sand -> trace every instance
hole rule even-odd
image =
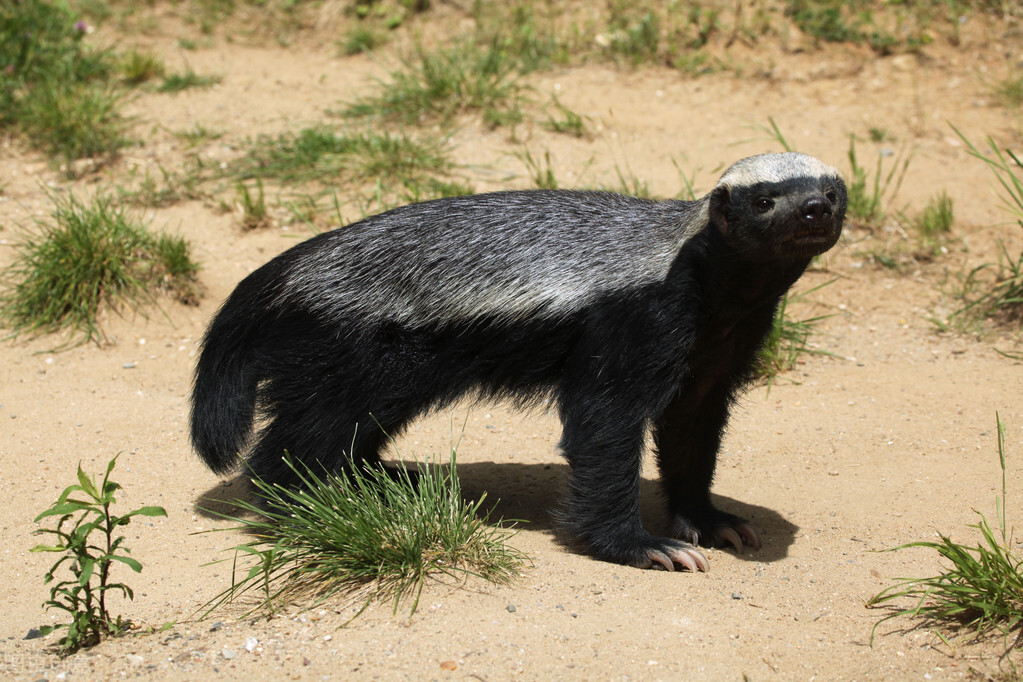
[[[950,122],[979,145],[987,135],[1018,149],[1023,128],[1018,116],[992,102],[987,83],[1004,73],[1006,54],[1020,55],[1018,25],[967,22],[960,46],[939,39],[922,54],[879,58],[858,47],[731,49],[744,71],[689,79],[667,67],[624,68],[596,61],[530,76],[533,99],[542,104],[555,92],[562,103],[587,117],[589,136],[579,139],[545,131],[539,109],[511,135],[466,116],[448,143],[476,190],[531,186],[515,151],[549,152],[562,187],[616,184],[616,169],[645,180],[655,195],[672,196],[683,186],[676,163],[704,193],[726,164],[750,154],[781,149],[762,129],[772,117],[793,146],[848,171],[849,134],[858,134],[860,160],[871,169],[880,148],[912,157],[904,181],[887,206],[913,216],[941,189],[954,198],[956,222],[945,253],[934,260],[904,258],[899,271],[878,266],[872,250],[904,254],[913,250],[892,219],[875,231],[850,223],[840,245],[794,287],[807,294],[790,309],[796,320],[823,315],[810,341],[822,354],[804,355],[795,369],[749,391],[733,414],[713,488],[719,506],[748,518],[764,540],[760,552],[710,549],[708,574],[648,571],[601,563],[558,544],[549,513],[566,480],[556,416],[505,405],[457,405],[417,422],[396,445],[404,458],[447,455],[454,425],[466,424],[457,453],[466,494],[487,492],[499,516],[523,520],[512,543],[530,559],[513,585],[429,583],[416,613],[380,602],[349,623],[359,603],[340,601],[243,620],[235,607],[196,621],[196,611],[230,583],[225,549],[244,540],[223,521],[200,510],[204,497],[228,498],[242,483],[217,480],[191,451],[187,436],[188,395],[197,342],[214,310],[243,276],[310,233],[276,208],[272,226],[248,233],[213,201],[186,201],[146,212],[154,227],[185,236],[193,243],[206,293],[196,308],[165,299],[147,315],[104,315],[111,343],[48,353],[59,337],[0,342],[0,460],[3,470],[0,542],[6,579],[0,587],[0,673],[10,679],[507,679],[961,679],[999,670],[1003,641],[948,643],[910,618],[889,621],[870,632],[886,611],[866,608],[865,601],[900,577],[933,575],[942,567],[932,551],[881,552],[902,543],[936,539],[939,532],[973,544],[978,510],[992,516],[1001,485],[995,430],[996,410],[1007,426],[1009,513],[1018,523],[1023,479],[1023,366],[996,350],[1020,351],[1019,330],[990,329],[982,336],[940,332],[931,320],[947,315],[956,274],[995,258],[998,239],[1018,254],[1023,235],[1000,205],[994,178],[957,138]],[[170,15],[146,33],[103,27],[96,37],[155,50],[171,65],[225,76],[215,88],[168,95],[142,91],[129,105],[141,144],[111,167],[69,183],[41,157],[8,139],[0,156],[0,266],[13,261],[18,233],[48,211],[47,187],[86,193],[122,186],[145,169],[179,168],[189,149],[172,133],[202,125],[225,133],[200,151],[206,159],[231,159],[249,136],[293,130],[328,119],[324,111],[367,91],[395,60],[394,45],[375,57],[338,57],[326,29],[298,34],[287,48],[270,39],[225,40],[185,53],[175,42],[189,27]],[[48,591],[41,578],[54,557],[28,552],[38,541],[33,520],[73,480],[76,465],[97,473],[116,454],[121,509],[162,504],[168,518],[140,518],[123,530],[143,572],[116,574],[135,589],[135,600],[113,606],[143,631],[176,622],[168,631],[112,639],[64,660],[52,654],[53,639],[24,639],[31,629],[61,616],[40,609]],[[649,529],[663,528],[654,466],[644,466],[644,511]],[[338,187],[346,221],[362,215],[349,187]],[[864,140],[871,126],[892,136],[878,146]],[[271,206],[288,196],[288,187],[268,190]]]

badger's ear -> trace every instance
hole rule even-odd
[[[718,229],[721,234],[727,234],[728,230],[728,214],[730,199],[730,194],[727,187],[719,185],[712,190],[709,199],[709,220],[712,225]]]

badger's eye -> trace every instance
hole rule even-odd
[[[754,200],[753,206],[756,211],[760,213],[766,213],[774,207],[775,203],[773,200],[767,197],[760,197]]]

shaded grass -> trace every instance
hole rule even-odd
[[[69,337],[63,347],[82,337],[79,342],[92,341],[99,343],[108,341],[97,320],[102,307],[138,310],[143,301],[153,302],[155,290],[166,290],[185,302],[194,302],[198,293],[194,278],[199,266],[191,260],[189,244],[182,238],[154,234],[143,220],[113,203],[109,197],[98,196],[86,203],[69,194],[66,198],[51,194],[55,205],[51,221],[37,223],[37,231],[23,238],[13,262],[0,276],[4,289],[0,296],[0,322],[12,329],[13,335],[67,332]]]
[[[188,89],[203,88],[209,88],[221,82],[224,77],[217,75],[201,75],[193,71],[189,66],[184,72],[165,74],[156,91],[163,93],[178,93]]]
[[[982,540],[974,548],[954,541],[938,532],[939,540],[908,543],[886,551],[895,551],[915,547],[933,550],[950,565],[941,573],[927,578],[899,578],[897,584],[880,592],[868,602],[868,606],[887,604],[898,599],[911,598],[917,601],[913,607],[898,609],[881,619],[873,628],[872,640],[878,626],[890,619],[905,616],[921,619],[926,626],[949,626],[956,629],[972,630],[977,638],[997,632],[1008,638],[1012,631],[1021,630],[1008,644],[1009,651],[1023,642],[1023,558],[1013,550],[1013,538],[1007,527],[1006,510],[1007,492],[1006,487],[1005,426],[996,413],[998,451],[1002,474],[1001,498],[996,501],[997,526],[993,529],[982,513],[978,512],[979,522],[969,527],[979,530]]]
[[[233,548],[232,585],[209,603],[207,613],[248,593],[256,596],[257,604],[248,613],[263,610],[270,612],[297,601],[312,599],[316,604],[337,594],[349,594],[369,585],[371,589],[370,599],[391,599],[395,612],[404,600],[411,599],[410,612],[414,613],[426,580],[443,575],[459,579],[473,575],[502,584],[514,580],[525,557],[505,544],[515,531],[488,525],[490,512],[484,510],[485,495],[473,502],[463,500],[452,451],[450,465],[444,469],[423,464],[415,475],[403,467],[392,473],[380,467],[346,474],[317,473],[286,455],[286,463],[302,480],[302,490],[284,488],[256,479],[252,480],[259,504],[236,500],[231,503],[241,514],[225,517],[240,524],[235,528],[255,535],[257,539]]]

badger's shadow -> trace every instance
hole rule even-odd
[[[458,471],[463,497],[469,500],[477,500],[485,493],[484,510],[490,510],[490,521],[520,522],[524,528],[557,534],[553,514],[564,495],[570,467],[564,463],[523,464],[479,462],[458,464]],[[772,562],[786,557],[798,528],[774,510],[718,495],[712,495],[713,503],[723,510],[746,518],[760,535],[764,547],[758,552],[741,552],[736,556],[747,561]],[[194,512],[209,518],[249,515],[234,504],[233,500],[253,501],[252,486],[245,475],[240,474],[211,486],[194,501]],[[667,534],[667,521],[660,485],[656,480],[643,478],[640,483],[640,506],[645,528],[655,535]],[[408,462],[409,468],[415,468],[415,462]]]

